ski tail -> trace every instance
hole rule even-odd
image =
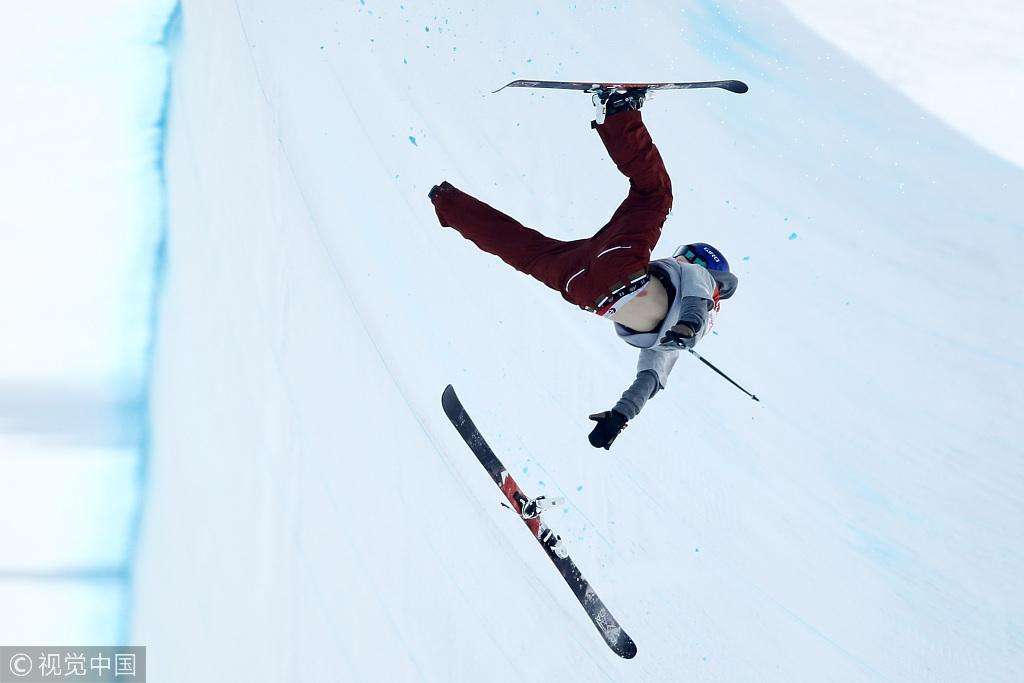
[[[452,385],[448,384],[442,395],[442,407],[452,423],[498,486],[502,486],[502,473],[505,468],[486,442],[462,405]]]
[[[725,81],[721,81],[719,85],[716,86],[737,94],[741,94],[746,93],[749,89],[747,84],[738,80],[729,80]]]

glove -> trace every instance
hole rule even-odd
[[[589,442],[594,447],[608,449],[627,424],[627,417],[613,410],[590,415],[589,419],[598,423],[589,435]]]
[[[679,322],[667,331],[664,337],[661,338],[660,343],[688,350],[693,348],[696,343],[695,331],[687,322]]]

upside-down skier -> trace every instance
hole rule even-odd
[[[694,243],[678,248],[672,258],[650,260],[673,202],[671,180],[639,112],[647,94],[645,89],[600,90],[593,95],[598,114],[592,123],[616,167],[629,179],[629,194],[606,224],[590,238],[562,242],[537,232],[443,181],[428,193],[442,226],[453,228],[482,249],[557,291],[569,302],[612,321],[619,337],[640,350],[636,378],[612,409],[589,416],[597,423],[588,437],[594,447],[608,449],[626,425],[665,384],[681,349],[692,349],[709,330],[721,300],[733,296],[739,282],[722,254],[707,243]]]

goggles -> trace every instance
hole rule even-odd
[[[708,268],[707,262],[697,254],[693,250],[688,244],[677,248],[672,255],[673,258],[683,257],[687,262]]]

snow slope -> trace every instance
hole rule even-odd
[[[0,3],[0,189],[0,540],[0,644],[123,643],[129,621],[134,540],[140,503],[140,472],[146,449],[148,376],[163,230],[162,109],[169,80],[169,57],[160,39],[175,3],[170,0],[98,0],[87,2],[60,1]]]
[[[134,641],[150,645],[150,675],[161,680],[651,680],[1010,680],[1023,664],[1022,350],[1020,170],[974,146],[819,40],[773,4],[654,3],[540,5],[343,3],[208,0],[185,3],[169,120],[170,261],[155,367],[151,479],[136,578]],[[513,77],[743,79],[751,91],[659,93],[644,107],[645,118],[673,176],[676,199],[661,247],[704,238],[729,254],[742,283],[700,350],[763,398],[756,405],[692,359],[681,359],[668,386],[607,453],[589,448],[586,414],[609,407],[634,375],[635,354],[607,326],[437,225],[425,191],[444,178],[530,224],[563,238],[587,236],[605,221],[627,190],[590,127],[588,99],[578,93],[488,92]],[[439,410],[440,391],[452,381],[480,427],[527,492],[567,495],[569,507],[549,520],[568,538],[576,561],[640,648],[632,662],[612,656],[522,524],[498,505],[498,492]]]
[[[954,0],[942,0],[923,3],[912,0],[865,0],[823,3],[818,0],[783,0],[783,4],[801,20],[931,113],[938,116],[993,153],[1024,167],[1024,137],[1014,132],[1024,114],[1024,92],[1017,86],[1024,71],[1024,43],[1017,37],[1024,33],[1024,5],[1016,0],[975,0],[969,4]]]

